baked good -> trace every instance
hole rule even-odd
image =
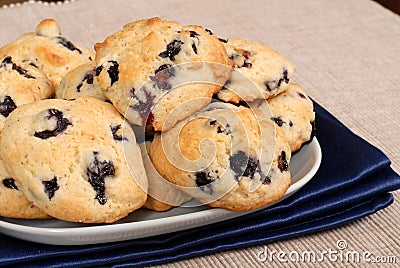
[[[99,85],[96,78],[96,68],[95,63],[91,61],[81,65],[70,71],[61,79],[60,85],[56,88],[55,93],[55,98],[68,99],[76,99],[80,97],[87,96],[91,96],[102,100],[106,100],[105,99],[102,93]]]
[[[181,186],[185,192],[200,201],[213,207],[219,207],[235,211],[243,211],[255,209],[273,203],[284,195],[290,184],[289,164],[291,153],[282,131],[270,120],[263,115],[261,110],[233,106],[228,104],[212,103],[199,113],[179,123],[168,131],[161,134],[156,134],[149,150],[150,157],[157,171],[165,178],[174,184]]]
[[[147,180],[141,157],[140,149],[136,143],[135,136],[132,130],[112,105],[92,97],[84,97],[73,101],[57,99],[51,99],[34,102],[17,108],[10,115],[5,122],[0,150],[1,156],[10,175],[19,185],[25,196],[44,212],[56,218],[67,221],[93,223],[111,223],[125,216],[129,213],[143,206],[147,196]]]
[[[229,38],[226,42],[222,42],[224,45],[230,58],[235,62],[235,69],[225,86],[218,94],[218,98],[227,102],[238,103],[241,101],[252,101],[263,98],[267,99],[276,95],[285,90],[294,70],[293,66],[286,58],[270,47],[263,44],[235,38]]]
[[[25,196],[19,189],[20,188],[18,184],[14,179],[10,177],[4,165],[3,161],[0,160],[0,216],[4,217],[15,218],[31,219],[48,218],[49,216],[41,210],[35,206]]]
[[[286,139],[290,146],[292,152],[299,150],[303,144],[312,139],[315,119],[315,114],[313,110],[313,103],[299,84],[290,82],[288,86],[287,90],[272,98],[268,99],[268,102],[272,115],[271,119],[285,132]]]
[[[43,72],[32,66],[22,63],[15,63],[12,57],[9,56],[1,60],[0,69],[0,81],[1,79],[0,88],[0,136],[6,118],[17,107],[27,103],[48,98],[53,94],[53,89],[51,83]]]
[[[34,32],[30,32],[23,35],[14,41],[0,48],[0,57],[4,57],[11,56],[16,63],[23,62],[32,65],[42,70],[52,82],[55,89],[64,75],[72,69],[86,62],[94,59],[94,53],[87,49],[70,41],[61,34],[61,29],[57,22],[53,19],[43,19],[37,26]]]
[[[229,59],[223,46],[215,35],[211,35],[201,26],[183,26],[176,22],[168,21],[157,18],[134,21],[126,25],[119,31],[109,36],[101,43],[95,44],[97,70],[99,83],[105,97],[110,100],[120,113],[124,115],[131,123],[141,126],[150,125],[157,131],[165,131],[172,127],[175,123],[195,113],[210,103],[212,95],[218,92],[229,76],[232,70],[233,62]],[[174,116],[169,116],[172,111],[175,111]]]
[[[178,187],[162,177],[157,171],[154,167],[150,159],[147,151],[150,146],[151,142],[150,141],[146,141],[139,144],[142,154],[143,162],[148,180],[148,196],[144,207],[151,210],[158,211],[166,211],[174,207],[179,206],[193,198],[178,189]]]

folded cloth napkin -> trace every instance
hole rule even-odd
[[[263,244],[277,240],[332,228],[371,214],[390,205],[394,201],[390,192],[400,188],[400,178],[390,167],[390,161],[382,152],[354,134],[322,107],[315,102],[317,137],[322,149],[322,160],[320,168],[312,180],[294,195],[271,207],[230,220],[188,230],[141,239],[104,244],[81,246],[58,246],[39,244],[20,240],[0,234],[0,265],[14,264],[22,266],[73,267],[96,265],[104,267],[131,267],[158,264],[252,245]]]

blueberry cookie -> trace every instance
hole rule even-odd
[[[232,38],[223,43],[229,56],[235,62],[235,69],[225,86],[218,94],[218,98],[227,102],[238,103],[243,100],[246,101],[251,101],[262,98],[267,99],[276,95],[283,91],[286,87],[293,73],[294,67],[288,60],[273,49],[266,45],[249,41]],[[249,90],[253,82],[257,90]]]
[[[180,122],[170,130],[161,134],[156,134],[149,150],[150,157],[157,171],[165,178],[171,182],[182,187],[185,192],[202,202],[214,207],[219,207],[235,211],[243,211],[255,209],[275,202],[284,195],[290,184],[291,180],[289,169],[289,164],[291,153],[282,131],[272,122],[257,111],[253,111],[248,108],[229,105],[221,106],[215,103],[209,105],[202,111],[186,120]]]
[[[118,110],[122,114],[132,123],[140,126],[151,125],[157,131],[169,129],[177,122],[198,111],[210,103],[212,95],[220,90],[232,71],[233,63],[229,58],[225,49],[216,36],[212,35],[201,26],[183,26],[176,22],[166,21],[159,18],[153,18],[133,22],[126,25],[119,31],[106,38],[104,42],[95,45],[98,80],[105,97],[111,101]],[[170,112],[179,107],[178,112],[166,122]],[[187,104],[187,100],[197,100]]]
[[[43,72],[32,66],[22,63],[15,63],[11,56],[8,56],[1,60],[0,69],[0,81],[1,79],[0,88],[0,135],[1,135],[4,122],[11,112],[19,106],[28,103],[48,98],[53,94],[53,91],[51,83]]]
[[[297,83],[289,83],[288,87],[286,91],[268,100],[269,105],[272,115],[271,119],[284,131],[292,152],[299,150],[303,144],[309,141],[312,137],[314,133],[314,128],[315,114],[313,110],[313,104],[312,102],[302,88]]]
[[[147,151],[150,146],[151,141],[147,141],[140,144],[141,149],[142,153],[143,161],[147,176],[148,180],[148,196],[144,207],[151,210],[158,211],[166,211],[174,207],[179,206],[191,199],[191,197],[182,191],[178,189],[178,187],[168,181],[161,176],[154,167],[150,159]]]
[[[143,206],[146,200],[147,180],[141,157],[140,149],[136,143],[134,134],[132,130],[112,105],[92,97],[85,97],[72,101],[53,99],[39,101],[19,107],[8,117],[5,123],[0,150],[1,156],[11,176],[18,184],[20,189],[33,204],[53,217],[67,221],[93,223],[111,223],[125,216],[129,213]]]
[[[41,69],[48,77],[52,81],[54,89],[57,87],[62,77],[70,70],[88,61],[93,60],[94,56],[94,53],[85,48],[75,44],[62,35],[60,27],[56,21],[52,19],[45,19],[37,25],[35,32],[26,33],[14,41],[0,48],[0,57],[12,56],[13,60],[17,62],[23,62]]]
[[[19,185],[8,173],[4,165],[3,161],[0,160],[0,216],[5,217],[14,218],[35,219],[44,218],[48,218],[49,216],[34,205],[25,196],[19,189]]]
[[[96,68],[94,62],[90,62],[83,64],[72,70],[67,73],[62,79],[59,86],[56,89],[55,93],[55,97],[58,98],[70,100],[85,96],[91,96],[102,100],[106,100],[105,99],[102,93],[99,85],[96,78]]]

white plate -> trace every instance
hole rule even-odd
[[[166,212],[155,212],[144,209],[141,209],[130,214],[125,218],[115,223],[106,225],[91,225],[67,222],[54,219],[38,220],[24,220],[4,218],[0,218],[0,232],[4,234],[25,240],[47,244],[62,245],[79,245],[103,243],[134,239],[174,232],[205,225],[237,217],[250,213],[255,211],[243,212],[232,212],[222,209],[216,208],[212,208],[204,206],[184,207],[178,207]],[[322,155],[320,145],[315,137],[312,142],[306,145],[298,152],[294,154],[290,163],[290,168],[292,175],[292,184],[284,196],[278,202],[292,195],[307,183],[314,176],[320,165]]]

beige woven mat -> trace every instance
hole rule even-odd
[[[121,28],[123,24],[136,19],[159,16],[186,24],[198,24],[206,26],[222,37],[238,37],[268,44],[276,49],[292,61],[296,67],[294,79],[302,85],[312,97],[331,112],[357,134],[383,150],[393,162],[392,166],[396,171],[400,170],[400,17],[369,0],[321,0],[315,1],[265,0],[239,1],[225,0],[157,0],[147,1],[111,0],[107,1],[91,0],[81,0],[49,5],[31,1],[27,4],[8,7],[0,10],[0,45],[5,44],[27,31],[32,31],[40,19],[51,17],[59,21],[66,36],[91,48],[95,42],[101,41],[109,34]],[[314,263],[290,262],[284,263],[275,258],[271,261],[260,262],[256,256],[266,246],[269,251],[299,252],[312,251],[319,252],[337,249],[337,240],[346,240],[349,250],[363,252],[368,251],[377,256],[396,256],[397,265],[400,261],[399,227],[400,205],[396,200],[390,207],[371,216],[331,230],[273,243],[219,253],[164,265],[166,267],[255,267],[259,266],[288,267],[314,266],[318,267],[371,266],[366,263],[348,263],[326,259],[322,262]],[[394,267],[394,264],[379,264],[379,267]],[[400,196],[398,191],[394,194],[397,200]]]

